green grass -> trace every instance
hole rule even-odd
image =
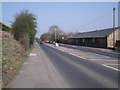
[[[22,60],[22,61],[26,61],[28,59],[28,55],[23,55],[21,56]]]
[[[13,56],[16,56],[16,53],[14,53]]]
[[[28,49],[31,50],[34,48],[35,44],[32,44],[30,48]]]

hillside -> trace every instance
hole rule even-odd
[[[10,86],[8,85],[10,82],[15,76],[18,72],[20,67],[24,61],[27,56],[25,53],[24,49],[22,48],[18,41],[15,40],[11,34],[6,32],[2,31],[0,31],[0,33],[2,32],[2,86],[3,88],[6,87]]]

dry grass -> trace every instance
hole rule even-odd
[[[14,37],[9,33],[5,32],[2,32],[2,87],[4,88],[9,87],[9,84],[12,79],[16,76],[18,72],[20,67],[24,61],[27,56],[24,50],[19,43],[19,42],[12,38]]]

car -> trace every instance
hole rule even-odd
[[[44,44],[45,43],[41,41],[40,44]]]

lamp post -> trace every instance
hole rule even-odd
[[[55,44],[56,42],[56,27],[55,29]]]
[[[115,41],[115,31],[114,33],[115,29],[115,8],[113,8],[113,47],[114,49]]]

